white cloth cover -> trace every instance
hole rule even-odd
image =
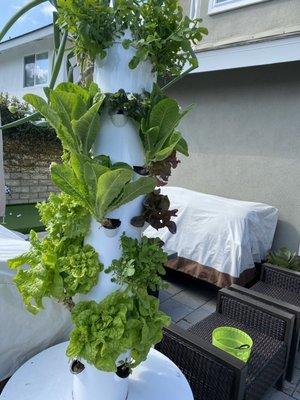
[[[172,209],[178,209],[178,216],[175,220],[177,227],[177,233],[173,236],[166,227],[158,231],[151,227],[147,228],[143,234],[149,237],[158,237],[165,242],[165,251],[176,251],[179,256],[195,261],[204,266],[211,267],[221,272],[237,278],[247,269],[253,267],[255,262],[259,262],[265,259],[266,255],[272,244],[278,217],[278,210],[266,204],[242,201],[215,196],[197,192],[178,187],[166,187],[161,189],[161,193],[169,197]]]
[[[45,309],[35,316],[28,312],[25,308],[19,293],[12,281],[15,272],[9,269],[6,261],[29,250],[30,244],[19,236],[0,225],[0,381],[9,376],[28,359],[42,350],[52,345],[63,341],[67,339],[71,328],[70,313],[61,305],[49,300],[44,301]]]

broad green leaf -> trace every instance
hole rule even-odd
[[[32,105],[48,122],[56,131],[59,138],[66,149],[71,150],[75,145],[74,141],[74,137],[71,131],[65,126],[61,123],[61,119],[58,113],[42,98],[36,95],[32,94],[28,94],[23,97],[25,101]]]
[[[96,198],[97,186],[97,177],[95,171],[92,166],[92,163],[85,162],[84,167],[84,178],[85,184],[87,188],[89,201],[92,206],[95,207]]]
[[[80,86],[70,82],[62,82],[56,86],[55,91],[59,91],[76,94],[76,95],[80,96],[85,103],[87,103],[89,100],[90,95],[88,90]]]
[[[141,138],[143,142],[145,151],[147,151],[152,152],[154,149],[156,143],[159,138],[159,134],[160,134],[158,125],[149,129],[143,133],[142,132]]]
[[[78,201],[85,204],[86,202],[84,194],[82,190],[82,183],[78,180],[73,171],[71,167],[65,164],[51,164],[51,177],[53,181],[58,187],[59,189],[73,197]]]
[[[98,112],[103,100],[96,103],[78,120],[73,120],[72,123],[75,135],[76,135],[80,142],[83,153],[88,154],[92,147],[96,139],[99,129],[100,122],[100,118]]]
[[[181,139],[181,134],[178,132],[173,132],[173,133],[168,140],[167,146],[165,146],[160,150],[155,153],[155,160],[157,161],[161,161],[167,158],[174,150]]]
[[[132,56],[134,57],[130,60],[129,64],[129,68],[131,69],[135,69],[138,65],[140,62],[139,58],[135,56]]]
[[[132,168],[129,164],[122,162],[116,162],[118,163],[114,163],[111,168],[112,170],[119,169],[127,169],[132,170]]]
[[[56,131],[60,128],[60,119],[58,115],[48,104],[43,98],[34,94],[27,94],[23,96],[23,98],[26,102],[33,106],[35,110],[39,112],[49,123]]]
[[[185,139],[181,137],[180,141],[177,143],[176,148],[177,151],[188,157],[189,155],[188,149],[188,145]]]
[[[91,167],[92,167],[98,180],[99,177],[103,174],[109,171],[110,170],[107,166],[103,165],[95,160],[93,159],[91,163]]]
[[[72,120],[76,120],[80,119],[83,114],[87,111],[87,107],[81,97],[73,93],[58,91],[55,90],[50,93],[50,103],[53,108],[59,115],[63,124],[69,129],[73,131],[71,123]]]
[[[84,183],[84,174],[83,172],[84,168],[84,164],[87,162],[89,162],[89,158],[84,156],[84,155],[77,153],[71,153],[70,160],[70,167],[72,168],[73,172],[78,180],[83,183]]]
[[[104,218],[105,215],[110,208],[111,204],[118,198],[123,189],[125,185],[129,182],[133,175],[133,171],[126,169],[119,169],[111,171],[105,173],[98,178],[97,190],[96,201],[96,207],[97,215],[100,220]]]
[[[109,168],[110,166],[111,168],[111,164],[110,157],[107,155],[98,155],[93,158],[94,161],[100,164]]]
[[[129,202],[142,195],[144,195],[151,192],[155,189],[156,184],[156,180],[154,178],[148,177],[144,177],[140,178],[136,181],[128,183],[125,187],[121,198],[118,202],[118,203],[113,206],[112,210],[117,208],[124,204],[128,203]]]
[[[167,98],[158,102],[153,108],[150,114],[149,122],[151,127],[159,126],[159,137],[162,138],[170,135],[178,124],[180,119],[180,115],[178,103],[174,99]]]
[[[190,105],[184,110],[180,113],[180,119],[182,119],[186,114],[190,112],[194,105],[192,104]]]

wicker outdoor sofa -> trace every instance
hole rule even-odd
[[[236,292],[226,289],[219,290],[216,312],[199,322],[187,331],[173,325],[165,330],[163,340],[157,345],[157,349],[169,357],[183,371],[191,386],[195,400],[259,400],[270,387],[277,383],[278,388],[282,386],[286,374],[287,360],[289,354],[294,322],[294,315]],[[230,326],[239,328],[246,332],[252,337],[254,344],[250,359],[247,364],[217,348],[211,344],[213,329],[220,326]]]
[[[295,363],[295,359],[299,348],[300,328],[300,272],[290,270],[269,264],[263,264],[260,281],[253,285],[250,289],[246,289],[237,285],[232,285],[230,289],[248,296],[291,313],[295,316],[295,320],[289,359],[287,373],[287,378],[290,382],[292,380]]]

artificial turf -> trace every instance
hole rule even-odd
[[[4,221],[3,226],[11,230],[14,230],[25,234],[30,232],[31,228],[38,232],[43,231],[44,227],[39,218],[38,210],[35,208],[35,204],[17,204],[15,205],[6,205],[6,215]]]

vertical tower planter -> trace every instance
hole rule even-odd
[[[130,0],[112,5],[105,1],[49,0],[58,8],[54,18],[55,31],[59,25],[64,35],[55,32],[55,61],[50,85],[45,91],[46,99],[30,93],[23,98],[38,112],[22,121],[43,117],[55,130],[64,150],[62,162],[51,164],[51,178],[62,193],[52,197],[38,208],[49,235],[40,241],[36,233],[31,234],[31,248],[29,252],[11,261],[10,266],[18,270],[15,282],[29,311],[36,313],[43,308],[43,299],[49,297],[65,304],[71,312],[74,324],[66,354],[75,359],[69,367],[73,373],[73,400],[126,400],[128,391],[125,369],[116,369],[124,363],[129,369],[137,367],[147,356],[151,347],[161,340],[163,327],[168,325],[170,318],[160,311],[158,300],[148,294],[150,289],[155,291],[165,286],[161,277],[166,256],[158,239],[141,238],[141,227],[147,222],[157,229],[167,227],[174,234],[177,225],[171,219],[178,211],[169,209],[169,200],[154,189],[157,183],[166,184],[173,168],[178,165],[177,153],[188,155],[187,143],[177,129],[179,122],[188,110],[182,110],[176,101],[168,97],[155,83],[157,73],[178,79],[187,63],[191,65],[190,70],[197,67],[197,59],[192,47],[206,32],[198,18],[192,20],[185,16],[178,0]],[[73,51],[68,58],[68,68],[71,64],[70,57],[75,54],[83,72],[84,84],[78,85],[68,82],[55,85],[69,33],[72,37]],[[86,77],[90,60],[95,63],[94,82],[88,86]],[[45,0],[35,0],[17,13],[21,15]],[[0,40],[15,21],[16,17],[11,19],[0,34]],[[74,295],[79,295],[80,302],[74,302]],[[129,98],[125,92],[138,94]]]
[[[128,67],[129,62],[134,54],[134,49],[125,50],[120,42],[116,42],[108,51],[104,60],[97,59],[94,72],[94,82],[106,93],[113,93],[122,88],[127,92],[138,93],[143,93],[144,89],[150,92],[157,77],[152,72],[152,65],[147,61],[139,64],[138,68],[133,70]],[[145,162],[143,147],[138,132],[138,127],[133,121],[121,114],[110,115],[106,109],[101,117],[101,126],[93,150],[94,155],[108,155],[113,163],[118,162],[128,163],[131,167],[138,166],[143,166]],[[85,240],[86,244],[91,244],[100,255],[100,260],[107,268],[113,260],[121,257],[120,238],[124,232],[126,236],[138,239],[141,237],[141,229],[132,226],[130,222],[133,217],[140,214],[142,207],[143,195],[108,214],[107,218],[119,220],[120,225],[114,229],[104,227],[92,217],[90,231]],[[119,377],[115,372],[103,372],[81,359],[85,367],[83,371],[73,377],[73,394],[74,400],[95,400],[100,396],[107,400],[125,400],[128,392],[128,379]],[[100,301],[110,294],[121,287],[111,281],[111,274],[102,272],[99,277],[99,283],[84,297],[89,300]],[[127,354],[120,355],[119,360],[123,360],[130,356],[130,348]]]

